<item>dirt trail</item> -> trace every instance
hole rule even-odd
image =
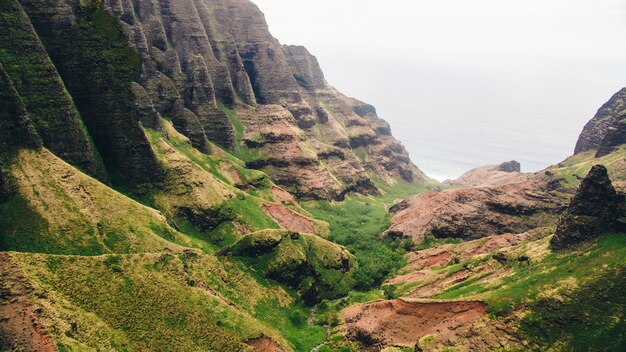
[[[375,349],[381,346],[389,345],[413,348],[419,339],[427,335],[433,335],[437,341],[445,341],[463,334],[475,321],[486,314],[486,304],[478,301],[428,302],[414,302],[397,299],[396,300],[378,301],[350,307],[344,313],[345,323],[344,329],[352,339],[360,341],[364,346]]]
[[[26,351],[49,352],[57,351],[54,341],[41,329],[41,319],[38,314],[41,308],[29,299],[28,295],[32,293],[33,289],[11,259],[10,255],[6,253],[0,253],[0,351]]]

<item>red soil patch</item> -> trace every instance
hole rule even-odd
[[[427,285],[421,286],[414,290],[410,292],[407,296],[413,298],[424,298],[433,296],[442,292],[449,286],[462,282],[466,280],[472,276],[471,272],[466,270],[462,270],[455,273],[448,277],[437,280]]]
[[[318,224],[312,220],[301,215],[282,205],[274,203],[266,203],[262,205],[264,210],[281,228],[302,233],[317,233],[319,229]]]
[[[452,254],[447,251],[443,251],[437,248],[432,248],[413,253],[411,253],[408,259],[408,268],[419,270],[427,268],[432,268],[442,266],[448,264],[452,258]]]
[[[391,279],[386,281],[385,284],[389,285],[398,284],[402,283],[415,281],[425,276],[426,274],[422,272],[419,271],[411,273],[394,277]]]
[[[272,192],[275,198],[281,202],[281,203],[290,205],[295,203],[293,196],[288,192],[276,186],[272,186]]]
[[[0,299],[0,347],[3,350],[27,351],[50,352],[57,351],[55,344],[51,338],[41,329],[42,324],[38,312],[42,309],[26,297],[33,289],[19,270],[16,265],[12,263],[9,255],[5,253],[0,253],[0,289],[3,293]]]
[[[436,336],[437,341],[445,341],[460,334],[475,321],[486,314],[486,304],[479,301],[429,302],[410,302],[399,299],[387,301],[379,301],[351,307],[345,311],[344,316],[346,322],[345,329],[351,339],[360,341],[366,347],[374,348],[389,345],[407,347],[413,347],[421,337],[431,334]]]
[[[243,185],[244,182],[239,173],[235,168],[231,166],[226,169],[231,180],[237,185]]]
[[[255,352],[283,352],[283,351],[276,342],[272,340],[272,339],[265,335],[262,335],[258,337],[248,340],[247,343]]]
[[[477,255],[484,254],[492,252],[497,249],[516,245],[522,241],[523,237],[519,235],[513,234],[503,234],[505,235],[492,236],[487,238],[481,245],[474,249],[471,253],[473,255]]]

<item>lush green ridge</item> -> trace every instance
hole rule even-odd
[[[65,89],[64,85],[32,25],[28,17],[17,0],[5,0],[0,5],[0,62],[11,79],[30,117],[43,141],[44,145],[60,157],[93,175],[102,179],[107,177],[98,153],[95,149],[71,97]]]
[[[34,140],[11,140],[0,148],[0,172],[0,252],[1,260],[0,295],[1,303],[30,320],[48,336],[60,351],[107,350],[187,350],[250,351],[249,341],[264,335],[285,351],[309,351],[327,339],[327,330],[340,324],[341,310],[355,303],[395,298],[415,287],[381,284],[404,266],[407,252],[442,244],[430,237],[418,245],[407,239],[383,239],[380,234],[390,226],[389,208],[399,200],[426,190],[427,185],[398,181],[393,187],[370,174],[382,194],[378,196],[348,195],[343,202],[311,201],[302,206],[292,199],[281,199],[280,190],[264,172],[247,169],[243,160],[254,160],[259,152],[238,144],[232,153],[212,144],[202,154],[165,119],[153,129],[141,127],[131,88],[141,70],[139,57],[128,45],[119,22],[105,12],[99,0],[78,1],[71,8],[65,0],[35,1],[4,0],[0,5],[0,104],[0,127],[22,127]],[[537,256],[525,267],[514,261],[504,265],[512,274],[497,282],[481,281],[487,274],[450,286],[435,299],[477,298],[486,301],[493,320],[520,313],[517,333],[537,344],[565,350],[618,349],[626,344],[624,330],[626,235],[609,235],[569,253],[548,253],[545,238],[530,243],[524,250]],[[624,162],[624,149],[596,160],[588,151],[550,169],[568,187],[574,187],[594,163],[605,163],[611,168]],[[313,234],[280,229],[279,222],[265,208],[269,203],[311,219]],[[435,269],[447,276],[495,260],[492,253]],[[242,141],[245,129],[234,110],[218,105],[234,127],[236,141]],[[340,331],[334,329],[330,338],[341,351],[353,350]],[[48,11],[54,7],[77,22],[60,23]],[[7,342],[0,328],[0,350]],[[626,180],[624,169],[612,176]],[[365,160],[363,147],[354,153]],[[336,350],[324,345],[319,351]],[[0,315],[0,327],[8,318]]]
[[[358,195],[348,196],[343,202],[331,202],[327,201],[309,202],[304,204],[305,208],[316,217],[328,221],[331,230],[329,240],[346,246],[356,257],[360,267],[355,271],[356,287],[361,290],[368,290],[378,286],[391,274],[405,265],[404,254],[415,246],[411,240],[391,239],[384,239],[380,236],[390,225],[391,216],[387,210],[397,201],[418,193],[425,189],[399,181],[395,187],[378,186],[383,190],[383,195],[376,197],[367,197]]]
[[[130,48],[118,22],[106,12],[99,1],[85,1],[73,8],[63,1],[54,0],[53,4],[25,1],[23,5],[39,37],[73,99],[97,148],[101,155],[112,178],[131,183],[139,183],[159,180],[163,175],[140,126],[137,108],[134,104],[131,83],[138,78],[141,68],[140,57]],[[50,14],[50,8],[54,4],[69,21],[60,21]],[[76,23],[69,20],[75,16]],[[64,133],[57,133],[65,138]]]

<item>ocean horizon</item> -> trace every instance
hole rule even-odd
[[[512,160],[520,161],[523,172],[534,172],[555,164],[572,155],[576,141],[586,122],[594,115],[598,108],[623,86],[623,79],[626,75],[626,64],[567,59],[557,60],[519,57],[488,57],[482,65],[475,64],[459,65],[459,59],[409,62],[337,53],[324,55],[320,61],[329,83],[345,93],[375,106],[379,116],[390,123],[393,135],[404,144],[415,164],[429,176],[438,180],[452,179],[475,167]]]

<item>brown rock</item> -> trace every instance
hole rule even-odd
[[[447,190],[442,192],[433,192],[423,193],[411,198],[392,209],[396,212],[392,220],[392,226],[386,233],[394,231],[421,241],[425,235],[430,234],[440,238],[450,237],[466,239],[474,239],[498,234],[523,232],[537,227],[536,221],[525,219],[535,217],[553,219],[563,208],[562,199],[546,189],[544,181],[534,178],[530,178],[524,181],[497,186]]]
[[[585,126],[577,142],[575,149],[575,154],[591,150],[597,150],[596,156],[599,157],[608,154],[618,146],[626,143],[626,87],[618,92],[606,103],[600,108],[596,114]]]
[[[462,186],[467,187],[503,185],[509,183],[522,181],[530,177],[532,174],[525,174],[520,172],[520,164],[516,161],[510,161],[495,165],[487,165],[473,169],[465,173],[456,179],[443,181],[444,183],[454,186]]]
[[[596,237],[602,234],[616,229],[621,224],[617,221],[624,213],[626,204],[624,194],[618,194],[613,187],[609,178],[606,167],[596,164],[582,182],[565,213],[560,218],[555,234],[550,243],[553,250],[561,250]]]

